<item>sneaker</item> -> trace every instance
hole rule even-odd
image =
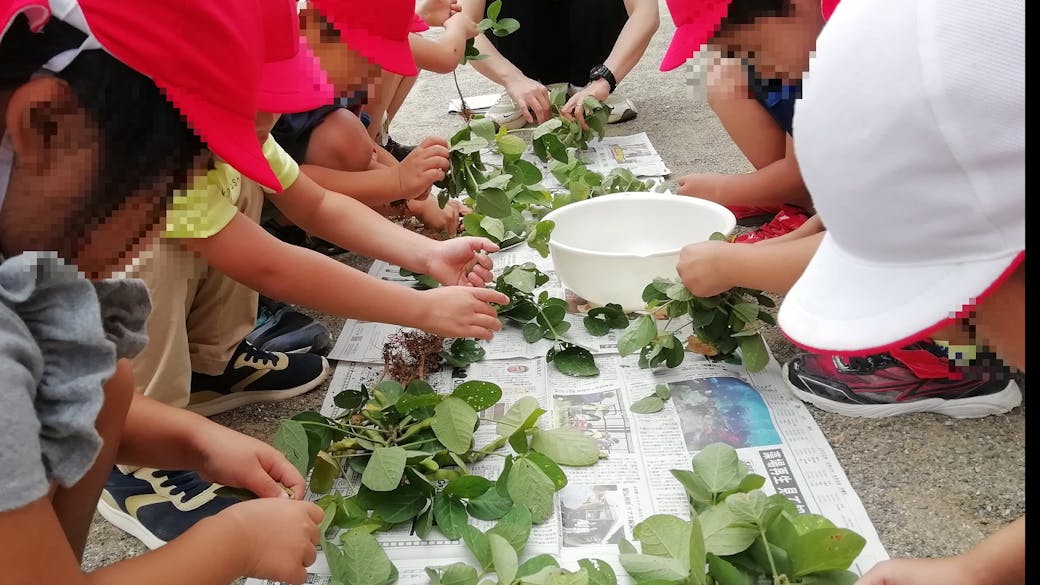
[[[496,128],[504,127],[508,130],[512,130],[523,128],[527,123],[523,116],[507,92],[503,92],[498,102],[491,107],[484,116],[490,119],[496,124]]]
[[[629,121],[637,117],[637,111],[633,103],[629,99],[614,93],[606,98],[603,103],[610,108],[610,113],[607,120],[607,124],[614,124]]]
[[[811,217],[806,211],[799,207],[791,205],[784,205],[769,222],[754,230],[740,234],[733,238],[734,243],[753,243],[789,233],[804,224]]]
[[[312,318],[294,309],[290,305],[261,296],[258,308],[257,324],[253,331],[245,338],[248,343],[264,351],[290,353],[311,353],[320,354],[327,350],[331,344],[331,337],[328,330],[323,325]]]
[[[302,229],[292,224],[282,225],[274,221],[267,221],[261,226],[272,235],[284,242],[313,250],[328,256],[333,256],[347,253],[347,250],[320,238],[311,236]]]
[[[222,486],[203,480],[195,471],[175,471],[140,468],[130,475],[114,467],[110,474],[97,505],[98,512],[110,523],[138,539],[150,549],[156,549],[182,534],[202,519],[212,516],[239,501],[237,498],[217,495],[216,490]]]
[[[1021,392],[1007,367],[994,360],[978,358],[965,367],[952,364],[942,347],[930,342],[921,342],[888,353],[852,358],[807,354],[796,357],[783,366],[783,380],[795,396],[826,411],[847,416],[877,418],[917,412],[932,412],[956,418],[975,418],[1008,412],[1021,403]]]
[[[235,351],[224,372],[219,375],[209,375],[192,372],[191,393],[187,409],[206,416],[212,416],[243,405],[288,399],[306,393],[319,385],[326,379],[329,369],[329,363],[324,357],[308,353],[294,354],[265,351],[243,340]]]
[[[402,162],[416,147],[413,145],[403,145],[394,140],[393,138],[388,136],[383,147],[388,152],[399,162]]]

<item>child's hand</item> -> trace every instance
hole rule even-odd
[[[690,292],[699,297],[707,297],[722,293],[731,289],[734,285],[727,277],[721,268],[727,264],[723,259],[731,246],[740,245],[727,242],[710,240],[687,245],[682,248],[677,265],[677,271],[683,283]]]
[[[419,271],[430,276],[445,285],[463,285],[482,287],[493,279],[491,272],[493,264],[491,259],[486,253],[498,251],[499,247],[489,239],[467,236],[438,242],[430,240],[434,246],[427,257],[425,268]]]
[[[727,175],[711,173],[701,173],[699,174],[691,174],[683,176],[679,180],[678,194],[697,197],[721,203],[723,188],[723,184]]]
[[[458,11],[444,22],[444,26],[447,31],[459,30],[463,35],[465,39],[474,38],[478,33],[476,24],[467,14]]]
[[[243,572],[246,576],[301,585],[307,578],[306,568],[316,560],[319,533],[318,526],[324,515],[322,509],[313,503],[304,501],[265,499],[256,499],[233,504],[210,519],[204,520],[199,524],[223,522],[230,528],[227,541],[234,552],[239,553],[243,560]]]
[[[447,143],[443,138],[431,137],[426,139],[415,148],[396,168],[398,175],[399,186],[404,197],[410,199],[426,194],[433,183],[444,178],[445,172],[449,167],[449,152]]]
[[[407,202],[409,212],[422,222],[426,227],[433,231],[446,233],[450,236],[455,236],[458,232],[461,217],[471,212],[469,208],[456,199],[450,199],[443,209],[439,207],[437,199],[429,198],[411,200]]]
[[[502,325],[495,309],[490,303],[505,304],[509,302],[509,298],[504,294],[489,288],[467,286],[446,286],[424,291],[424,310],[418,328],[443,337],[454,338],[472,338],[491,340],[495,332],[501,329]]]
[[[457,0],[419,0],[416,6],[416,13],[430,26],[443,26],[446,20],[454,14],[460,11],[461,7]]]
[[[287,488],[295,499],[301,499],[306,491],[306,482],[299,472],[280,452],[267,443],[216,424],[200,427],[198,443],[202,458],[198,471],[206,480],[230,486],[248,489],[261,498],[290,498],[283,487]]]

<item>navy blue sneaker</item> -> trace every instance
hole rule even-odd
[[[290,354],[261,350],[243,339],[221,375],[209,375],[193,372],[191,380],[191,393],[187,409],[205,416],[210,416],[249,404],[282,400],[294,397],[312,390],[324,381],[329,371],[329,364],[325,357],[307,353]]]
[[[266,351],[289,353],[306,353],[323,354],[331,347],[332,339],[328,329],[312,318],[294,309],[290,305],[261,296],[258,308],[257,324],[253,331],[246,337],[247,341],[254,346]]]
[[[156,549],[182,534],[202,519],[212,516],[240,500],[234,497],[217,495],[216,490],[222,486],[203,480],[195,471],[177,471],[140,468],[131,474],[126,474],[117,468],[112,469],[97,505],[97,510],[108,522],[138,539],[150,549]]]

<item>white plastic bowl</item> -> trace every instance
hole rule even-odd
[[[714,231],[729,235],[736,226],[735,215],[725,207],[707,200],[678,195],[636,192],[605,195],[567,205],[547,214],[543,219],[555,222],[548,244],[554,268],[562,283],[575,294],[596,305],[619,304],[627,312],[645,309],[645,304],[641,297],[643,289],[656,278],[678,278],[676,266],[681,248],[688,244],[707,240]]]

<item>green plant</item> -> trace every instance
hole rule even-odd
[[[630,411],[640,414],[648,414],[658,412],[662,410],[666,401],[670,399],[671,395],[671,390],[667,385],[661,384],[656,387],[653,393],[631,404]]]
[[[521,326],[524,339],[530,344],[545,338],[554,342],[546,355],[546,360],[554,365],[563,374],[582,377],[595,376],[600,374],[593,355],[589,350],[563,340],[562,336],[572,325],[565,320],[567,308],[566,300],[548,296],[546,290],[535,296],[534,290],[548,281],[549,277],[537,269],[532,262],[506,267],[495,282],[495,289],[509,297],[510,302],[497,308],[498,316]]]
[[[764,483],[764,477],[749,472],[732,447],[718,442],[704,447],[693,459],[692,470],[672,470],[673,476],[682,484],[689,498],[691,508],[689,521],[670,515],[653,515],[634,527],[633,536],[641,544],[641,550],[625,540],[619,546],[621,564],[637,585],[661,585],[668,583],[687,585],[749,585],[766,579],[775,585],[850,585],[859,577],[847,569],[865,546],[864,538],[849,529],[839,528],[823,516],[799,512],[791,501],[779,494],[767,496],[759,489]]]
[[[762,292],[739,287],[711,297],[698,297],[689,292],[682,283],[663,279],[656,279],[644,289],[642,296],[649,314],[639,317],[632,322],[619,339],[618,351],[623,356],[639,352],[639,367],[678,366],[684,359],[686,350],[702,354],[711,360],[742,363],[750,373],[760,371],[768,364],[769,353],[761,332],[763,325],[776,325],[775,319],[767,310],[775,307],[774,301]],[[674,329],[670,327],[673,319],[688,318],[686,322]],[[689,326],[691,334],[683,343],[678,334]],[[721,234],[715,233],[711,239],[725,238]],[[664,327],[658,327],[658,321],[664,321]]]

